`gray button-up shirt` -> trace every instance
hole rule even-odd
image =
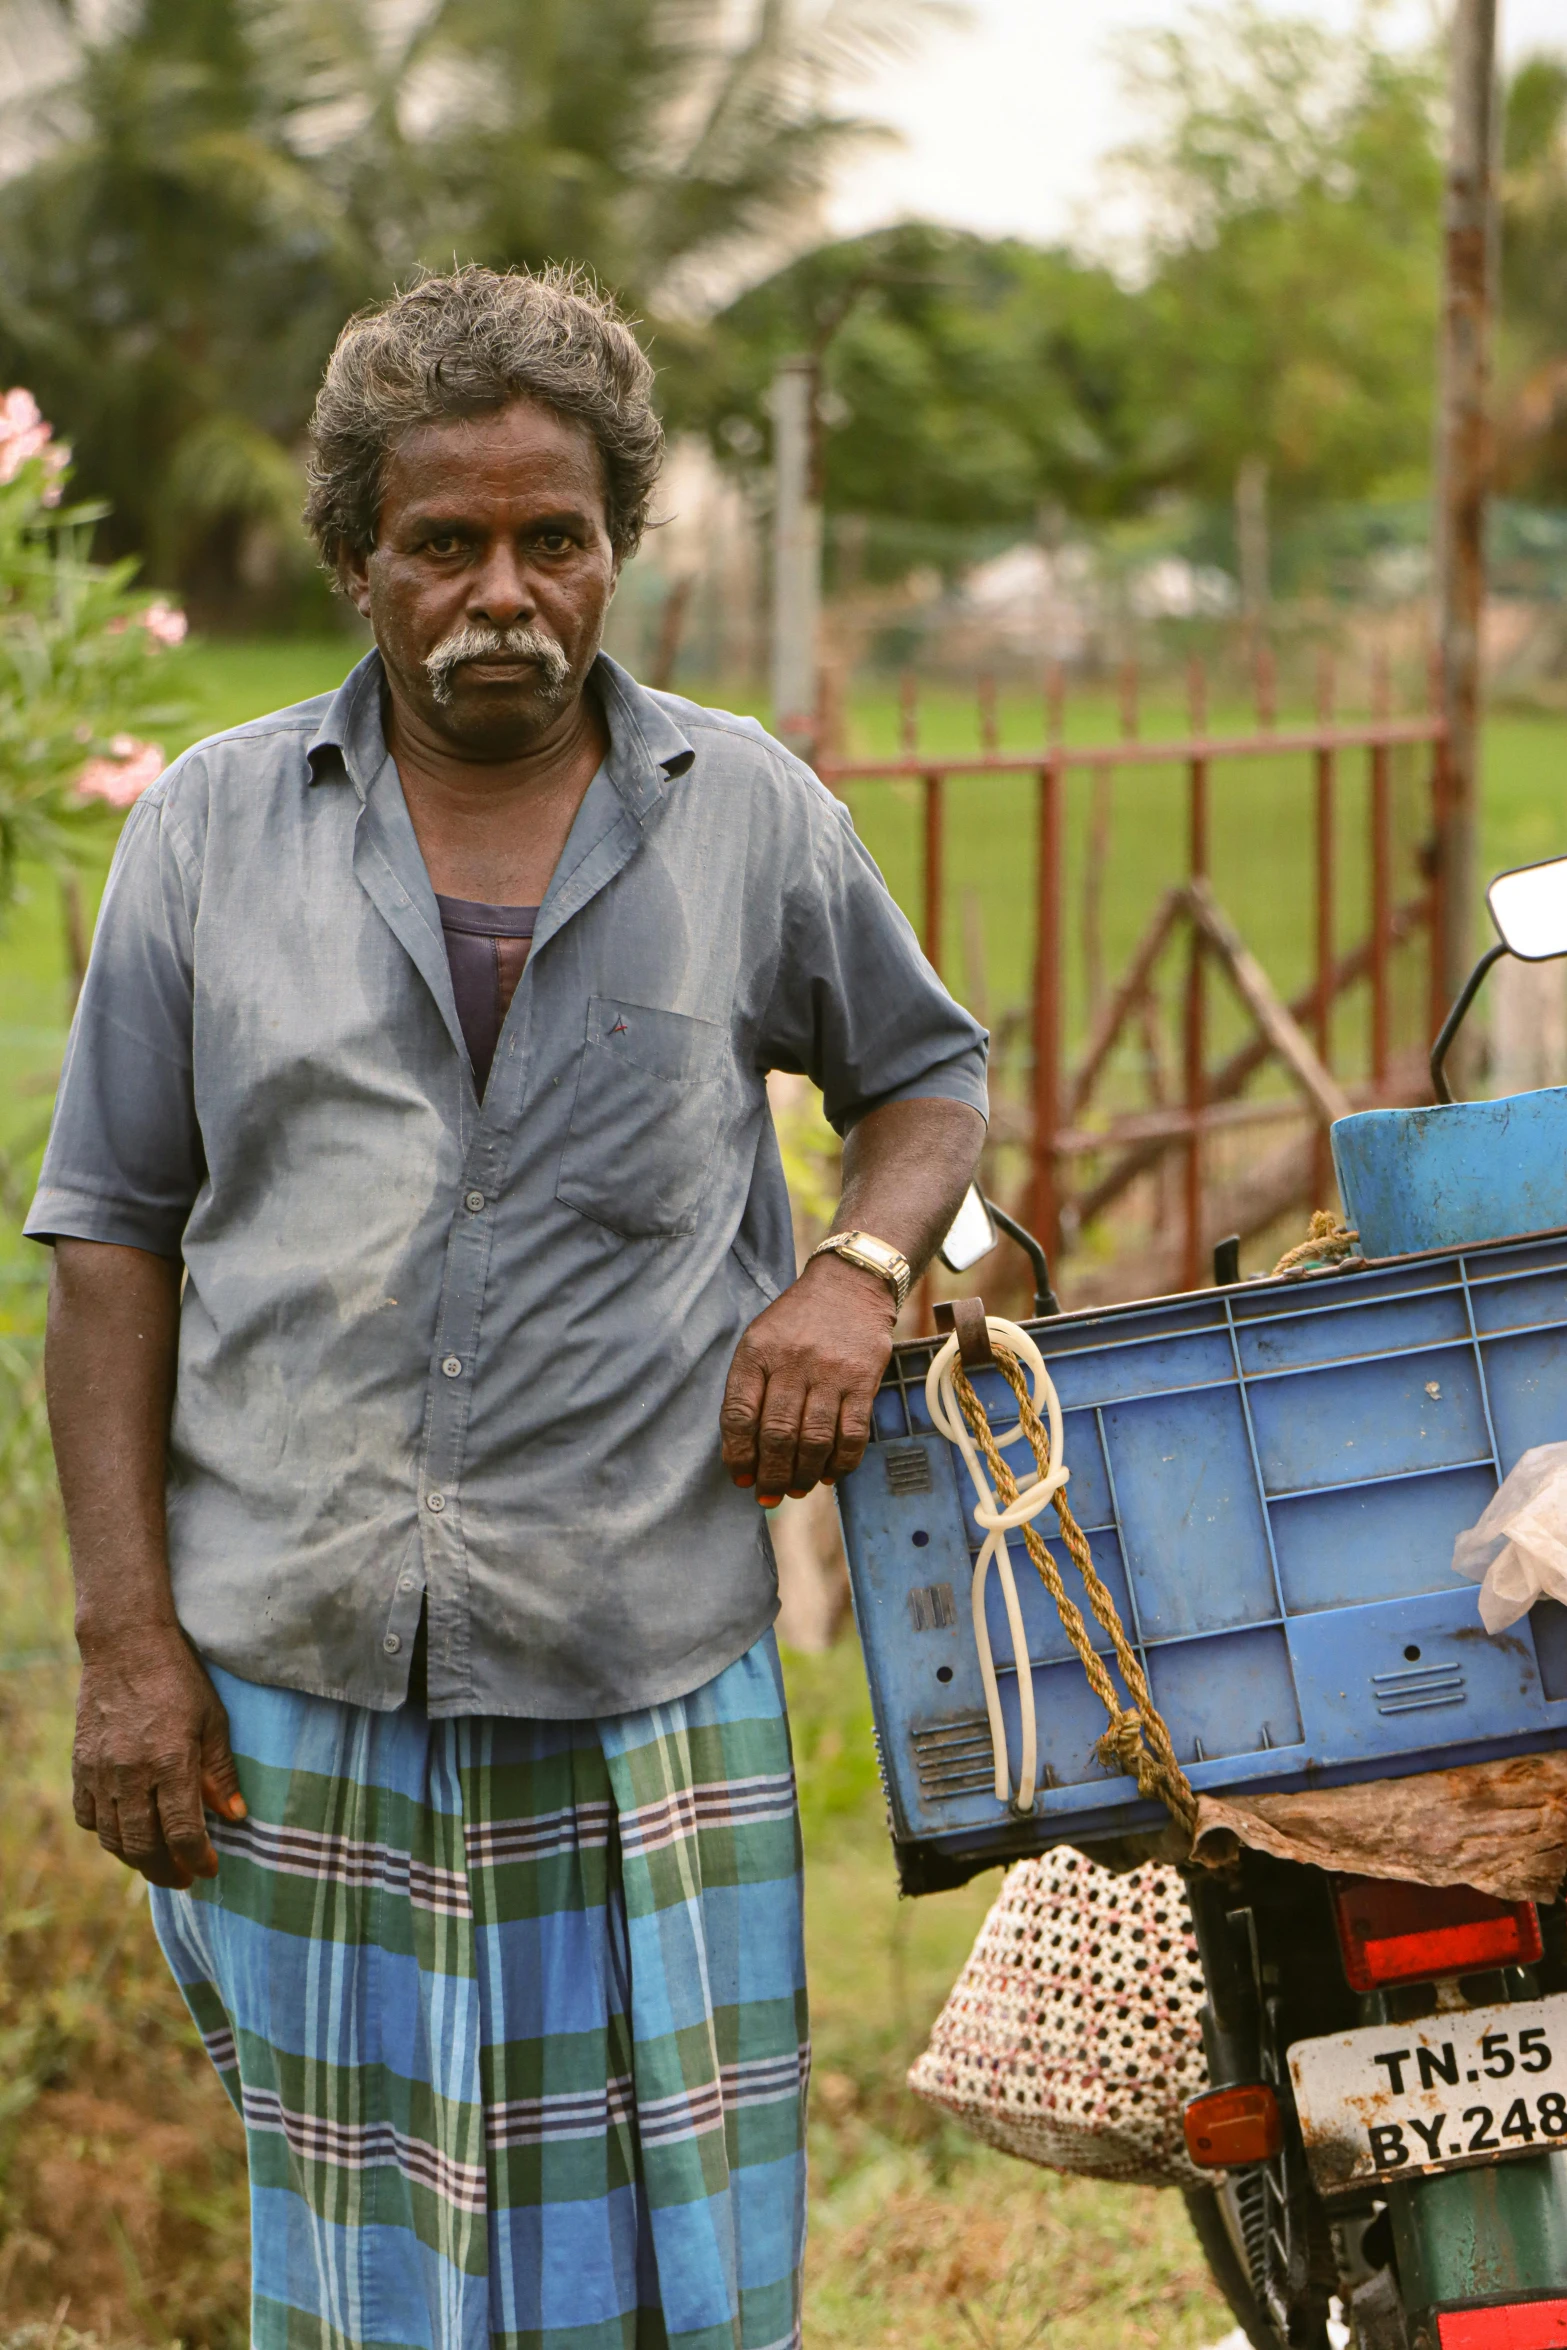
[[[242,1676],[385,1709],[402,1703],[422,1600],[428,1603],[430,1711],[564,1716],[618,1712],[684,1693],[736,1659],[773,1618],[776,1581],[762,1518],[721,1467],[717,1414],[738,1335],[794,1275],[789,1207],[763,1081],[769,1067],[808,1072],[840,1129],[882,1102],[938,1095],[985,1107],[983,1033],[936,979],[839,803],[755,723],[646,691],[606,657],[593,672],[612,745],[572,824],[480,1103],[458,1020],[437,907],[382,731],[380,659],[371,653],[336,692],[196,746],[144,795],[127,820],[106,892],[29,1229],[180,1256],[185,1268],[168,1491],[169,1551],[178,1616],[200,1653]]]

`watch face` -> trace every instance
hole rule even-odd
[[[906,1259],[891,1245],[869,1234],[857,1230],[829,1236],[813,1254],[829,1250],[884,1280],[893,1291],[897,1306],[901,1309],[911,1285],[912,1275]]]

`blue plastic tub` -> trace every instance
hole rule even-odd
[[[1567,1089],[1553,1088],[1500,1098],[1410,1109],[1378,1109],[1341,1119],[1331,1130],[1335,1167],[1347,1219],[1357,1230],[1366,1256],[1469,1244],[1497,1236],[1556,1227],[1567,1218]]]
[[[1567,1611],[1546,1602],[1500,1638],[1483,1633],[1474,1586],[1451,1574],[1451,1548],[1526,1448],[1567,1437],[1567,1231],[1388,1261],[1356,1272],[1243,1285],[1031,1323],[1063,1402],[1071,1497],[1195,1788],[1263,1791],[1380,1777],[1555,1745],[1567,1730]],[[1093,1756],[1105,1720],[1018,1536],[1010,1538],[1035,1688],[1044,1787],[1021,1822],[998,1802],[969,1605],[970,1570],[981,1539],[962,1462],[932,1427],[922,1391],[935,1340],[898,1346],[876,1404],[874,1441],[838,1494],[900,1871],[908,1890],[934,1889],[1018,1853],[1155,1826],[1164,1815]],[[990,1579],[991,1631],[1017,1774],[1016,1675],[996,1577]],[[994,1422],[1016,1419],[1008,1389],[993,1371],[975,1380]],[[1078,1580],[1057,1535],[1051,1546],[1079,1598]],[[1033,1465],[1021,1442],[1010,1455],[1021,1472]]]

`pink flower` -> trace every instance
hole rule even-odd
[[[56,507],[61,501],[64,488],[63,476],[71,461],[71,448],[65,444],[52,442],[41,451],[46,473],[46,480],[40,500],[45,507]]]
[[[158,599],[137,616],[141,625],[155,642],[166,647],[178,646],[187,635],[188,621],[184,612],[174,607],[164,599]]]
[[[155,643],[167,647],[176,646],[183,641],[188,629],[187,616],[164,599],[158,599],[148,607],[133,615],[118,614],[106,623],[106,633],[114,637],[123,634],[133,625],[142,626]]]
[[[52,429],[42,418],[35,399],[25,388],[15,387],[0,398],[0,484],[12,480],[23,463],[42,452],[52,440]]]
[[[101,799],[113,806],[128,807],[161,775],[165,764],[162,747],[121,732],[110,739],[110,756],[88,759],[77,776],[75,788],[78,797]]]
[[[13,480],[24,464],[35,457],[42,457],[49,477],[43,495],[45,505],[58,504],[64,484],[58,479],[70,462],[70,449],[54,441],[51,426],[43,419],[33,395],[23,387],[14,387],[0,398],[0,486]]]

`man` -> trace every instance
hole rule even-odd
[[[598,648],[619,565],[636,547],[661,457],[648,363],[612,307],[567,273],[426,279],[344,329],[316,406],[309,524],[376,642],[339,691],[188,752],[131,813],[108,886],[30,1230],[55,1244],[48,1393],[80,1600],[76,1817],[149,1880],[163,1944],[249,2136],[256,2344],[771,2347],[798,2334],[806,2045],[797,1817],[771,1621],[777,1604],[763,1506],[855,1464],[909,1270],[924,1263],[972,1173],[983,1129],[983,1034],[940,988],[836,802],[757,725],[641,689]],[[839,1238],[798,1276],[763,1080],[769,1066],[809,1072],[847,1139]]]

